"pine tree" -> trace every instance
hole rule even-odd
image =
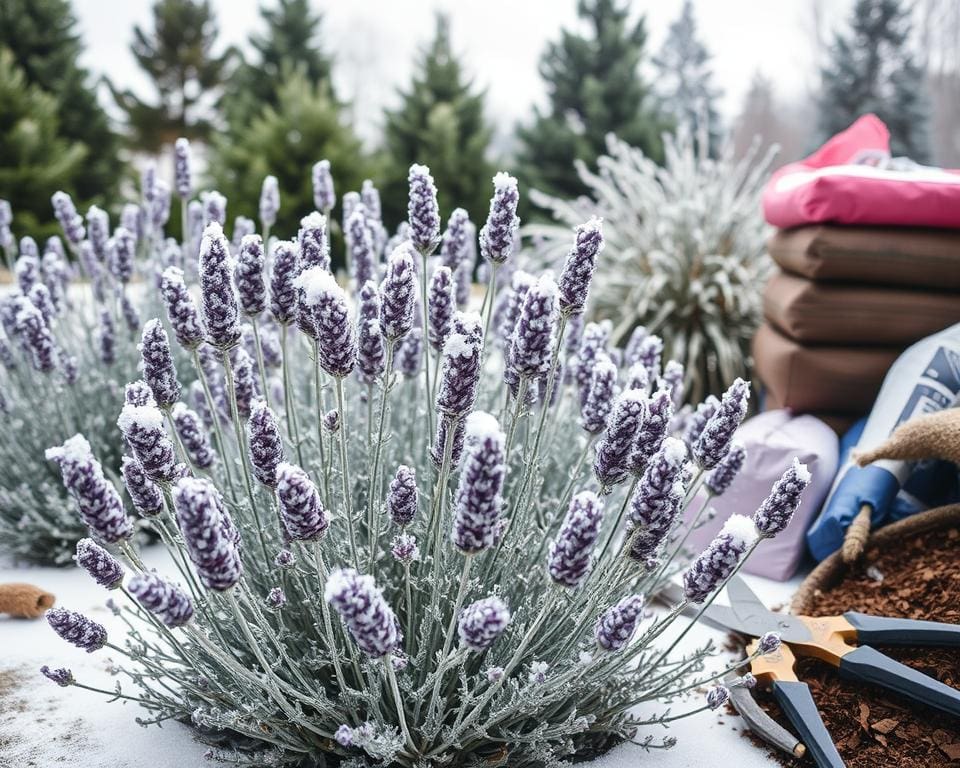
[[[486,158],[492,132],[484,117],[484,92],[475,90],[472,81],[466,77],[452,49],[448,19],[438,13],[433,40],[423,54],[409,89],[401,93],[402,103],[396,110],[387,112],[384,137],[385,173],[383,196],[384,218],[390,227],[406,217],[406,194],[408,169],[412,163],[425,163],[429,166],[442,195],[441,206],[447,213],[457,207],[464,207],[476,220],[485,217],[491,191],[491,186],[483,181],[492,177],[494,170]]]
[[[14,232],[20,236],[28,234],[38,239],[58,231],[52,220],[50,197],[52,190],[62,189],[73,192],[63,181],[76,178],[87,157],[87,148],[78,142],[71,142],[62,135],[58,115],[58,103],[55,96],[30,83],[24,71],[18,67],[10,50],[0,48],[0,170],[0,198],[10,200],[14,207]]]
[[[78,63],[83,49],[75,17],[67,0],[3,0],[0,4],[0,48],[8,48],[26,83],[54,96],[57,132],[67,143],[76,143],[84,151],[84,161],[73,169],[72,175],[62,177],[53,185],[71,189],[78,203],[105,202],[113,197],[121,174],[118,170],[119,136],[112,130],[106,113],[99,103],[89,72]],[[52,220],[47,199],[44,208],[34,211],[41,221]],[[13,103],[2,102],[0,113],[15,109]],[[8,157],[0,157],[0,164],[9,165]]]
[[[536,108],[532,125],[519,127],[521,180],[527,186],[561,197],[574,197],[586,191],[574,168],[573,159],[581,159],[591,166],[605,150],[605,135],[611,132],[656,160],[662,159],[661,133],[670,126],[655,103],[648,85],[639,72],[647,36],[643,18],[630,24],[628,7],[617,0],[578,0],[578,14],[592,29],[587,38],[568,30],[563,31],[560,41],[550,43],[541,60],[540,71],[547,85],[549,105],[545,111]]]
[[[845,128],[864,113],[875,112],[888,126],[891,136],[891,150],[894,155],[906,155],[917,161],[925,161],[929,155],[928,136],[928,109],[923,70],[916,62],[910,48],[911,22],[909,9],[899,0],[856,0],[847,34],[837,33],[831,48],[829,61],[822,73],[823,86],[819,106],[819,129],[824,139]]]
[[[133,146],[154,153],[180,136],[203,139],[210,135],[212,124],[212,106],[215,102],[219,88],[227,77],[235,53],[231,48],[220,54],[213,53],[219,31],[210,0],[157,0],[153,7],[153,29],[150,33],[136,25],[131,50],[140,67],[150,76],[157,94],[156,103],[150,103],[140,99],[130,91],[119,91],[114,88],[114,96],[126,115]]]
[[[715,157],[720,139],[720,119],[715,106],[720,93],[712,84],[711,55],[698,37],[692,0],[685,0],[681,14],[670,26],[667,37],[658,55],[653,58],[653,62],[658,71],[657,89],[663,103],[664,110],[679,125],[690,125],[695,134],[705,128],[710,140],[709,154]]]

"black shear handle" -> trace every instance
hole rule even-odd
[[[926,621],[876,616],[850,611],[843,614],[844,618],[856,629],[858,644],[900,646],[960,646],[960,625]]]
[[[861,646],[840,658],[839,669],[841,676],[858,681],[873,683],[897,692],[918,703],[931,706],[956,716],[960,717],[960,691],[886,656],[878,651],[868,646]]]
[[[777,701],[797,731],[801,740],[819,768],[846,768],[836,748],[832,739],[824,724],[807,684],[799,681],[785,681],[775,680],[772,685],[772,690]]]

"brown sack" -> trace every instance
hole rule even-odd
[[[903,347],[804,346],[783,336],[768,324],[763,324],[753,339],[753,352],[756,373],[768,389],[777,403],[798,413],[820,413],[864,414],[870,411],[887,371],[903,351]]]
[[[785,270],[814,279],[822,280],[930,288],[940,291],[960,291],[960,231],[913,228],[816,225],[778,231],[768,242],[768,250],[774,260]]]
[[[0,614],[6,614],[19,618],[38,618],[55,603],[55,596],[33,585],[22,583],[0,584]]]
[[[960,295],[923,290],[817,282],[780,271],[767,284],[764,294],[764,315],[768,321],[787,336],[798,341],[824,344],[887,346],[907,346],[960,321]]]

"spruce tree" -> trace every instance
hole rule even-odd
[[[605,150],[605,136],[611,132],[657,161],[662,159],[661,135],[670,123],[660,112],[640,70],[647,35],[643,17],[632,24],[629,19],[629,7],[618,0],[579,0],[578,13],[591,29],[587,37],[565,29],[559,41],[550,43],[541,60],[540,72],[546,82],[549,104],[546,110],[535,109],[534,122],[517,130],[521,146],[519,156],[521,183],[560,197],[573,197],[586,192],[574,168],[574,159],[581,159],[591,166]]]
[[[680,16],[670,26],[667,37],[659,53],[652,60],[658,72],[657,91],[662,100],[664,111],[671,116],[676,124],[690,126],[695,136],[704,129],[709,137],[709,154],[715,157],[720,139],[720,119],[715,106],[720,92],[712,85],[711,55],[698,37],[692,0],[685,0]]]
[[[231,48],[220,54],[214,52],[218,33],[216,18],[209,0],[157,0],[153,7],[153,31],[147,31],[138,25],[134,29],[134,39],[131,50],[138,64],[149,76],[156,91],[156,101],[144,101],[130,91],[113,90],[118,104],[126,114],[132,146],[152,153],[181,136],[203,139],[209,137],[212,127],[212,108],[220,88],[227,76],[235,53]]]
[[[68,144],[77,144],[84,154],[83,162],[75,166],[71,175],[62,177],[53,185],[70,189],[79,204],[94,202],[102,203],[113,198],[121,174],[118,170],[119,137],[112,129],[106,113],[98,102],[95,86],[88,71],[78,63],[83,49],[75,17],[67,0],[3,0],[0,4],[0,47],[9,49],[25,83],[40,89],[54,98],[57,133]],[[52,220],[47,199],[44,208],[34,211],[41,221]],[[17,106],[12,102],[1,102],[0,113],[13,112]],[[9,158],[0,156],[0,162],[9,167]]]
[[[485,92],[476,90],[453,52],[447,17],[437,14],[433,40],[423,52],[412,82],[406,91],[401,91],[402,102],[397,109],[386,113],[384,144],[385,168],[382,200],[384,219],[390,227],[406,217],[407,179],[409,166],[414,163],[428,164],[442,196],[440,204],[447,213],[457,207],[465,208],[476,221],[485,218],[492,188],[489,182],[494,170],[486,157],[492,132],[484,117]]]
[[[924,72],[916,62],[910,47],[911,25],[909,8],[899,0],[855,0],[848,32],[835,34],[828,62],[822,72],[822,94],[818,104],[820,137],[825,139],[848,126],[861,115],[868,112],[876,113],[888,126],[891,136],[891,150],[894,155],[906,155],[917,161],[925,161],[929,155],[928,132],[928,102],[926,97]]]

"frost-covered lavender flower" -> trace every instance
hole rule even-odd
[[[37,259],[39,256],[39,250],[35,239],[30,236],[25,236],[21,238],[19,246],[19,252],[21,257],[27,257],[30,259]]]
[[[397,561],[407,564],[415,560],[419,559],[419,549],[417,543],[416,537],[408,533],[401,533],[396,536],[391,545],[391,553]]]
[[[73,386],[77,381],[79,377],[79,365],[77,357],[66,353],[62,349],[58,351],[59,366],[65,381],[69,386]]]
[[[661,390],[654,393],[647,402],[647,415],[643,424],[637,433],[634,447],[629,459],[629,471],[635,474],[642,472],[650,459],[661,447],[667,435],[673,415],[673,405],[669,392]]]
[[[110,273],[122,285],[128,284],[133,274],[134,262],[136,247],[136,238],[133,232],[121,226],[116,228],[107,248],[107,266]]]
[[[671,395],[672,402],[676,408],[682,403],[684,387],[684,369],[683,365],[673,360],[669,360],[663,368],[663,373],[659,384],[659,388],[667,390]]]
[[[440,255],[441,263],[453,272],[457,270],[464,258],[469,236],[468,228],[469,216],[466,210],[462,208],[456,208],[451,213],[442,237]]]
[[[410,229],[410,239],[414,247],[422,254],[429,255],[439,243],[440,233],[440,219],[437,198],[437,188],[427,166],[415,164],[410,167],[408,177],[409,189],[408,212],[408,222]]]
[[[178,402],[174,405],[171,413],[175,428],[192,464],[201,469],[207,469],[213,464],[215,457],[209,438],[199,415],[183,403]]]
[[[653,335],[645,335],[639,345],[637,352],[637,362],[641,363],[647,370],[651,382],[657,381],[661,373],[661,362],[663,350],[663,341],[659,336]]]
[[[702,469],[713,469],[728,451],[736,430],[746,414],[749,396],[749,386],[743,379],[737,378],[724,394],[716,411],[707,423],[692,450],[694,459]]]
[[[454,426],[448,419],[440,419],[437,424],[435,439],[430,452],[430,457],[434,466],[438,471],[442,468],[446,443],[448,433],[452,428],[450,452],[450,467],[459,465],[462,455],[465,436],[465,425],[463,419],[457,419]]]
[[[399,646],[400,638],[397,619],[392,609],[387,603],[372,576],[359,574],[356,570],[349,568],[332,570],[325,588],[324,597],[338,612],[361,651],[373,658],[380,658],[392,652]]]
[[[184,539],[185,546],[203,584],[209,589],[224,591],[234,586],[241,578],[243,571],[240,555],[238,534],[215,486],[206,479],[186,477],[180,479],[172,489],[177,522]]]
[[[522,377],[535,378],[545,375],[549,368],[551,360],[557,291],[557,285],[549,276],[545,275],[528,289],[523,299],[519,317],[513,332],[510,351],[510,365]]]
[[[721,685],[715,685],[706,693],[706,705],[711,710],[716,710],[726,704],[730,697],[729,689]]]
[[[120,222],[119,228],[125,229],[136,241],[139,237],[141,233],[143,220],[143,212],[138,204],[129,203],[124,205],[121,211]],[[108,251],[111,246],[112,241],[108,241]]]
[[[289,325],[297,319],[298,299],[298,292],[295,284],[300,268],[297,247],[295,243],[288,241],[279,241],[274,244],[272,252],[273,260],[270,283],[270,311],[276,322],[282,325]]]
[[[138,347],[142,360],[144,381],[150,388],[157,406],[164,410],[171,407],[180,399],[181,389],[167,335],[159,319],[148,320],[144,327],[141,341]]]
[[[597,257],[604,246],[601,219],[594,217],[576,228],[574,244],[566,259],[559,282],[559,311],[566,316],[582,313],[587,301]]]
[[[128,583],[128,590],[144,608],[159,618],[162,623],[169,628],[175,628],[185,625],[193,617],[194,611],[192,602],[187,594],[175,585],[153,573],[138,573]]]
[[[142,466],[146,476],[155,482],[171,482],[181,475],[182,467],[176,461],[173,445],[164,429],[162,412],[156,407],[125,404],[118,419],[117,423],[125,439]]]
[[[296,556],[288,549],[281,549],[273,560],[275,566],[281,569],[287,569],[293,567],[296,563]]]
[[[195,349],[202,343],[204,335],[196,305],[185,284],[183,270],[172,265],[164,270],[161,281],[161,292],[166,308],[168,318],[179,343],[186,349],[191,351]]]
[[[190,242],[194,245],[199,243],[201,238],[206,218],[206,211],[203,203],[199,200],[191,200],[188,204],[187,228]]]
[[[14,268],[16,280],[21,293],[25,295],[29,294],[34,285],[38,284],[40,280],[40,260],[34,255],[24,253],[23,241],[21,241],[21,255],[17,260]],[[23,238],[24,241],[29,238]]]
[[[757,652],[761,655],[768,655],[774,653],[780,649],[781,643],[781,637],[779,633],[775,632],[766,632],[761,636],[757,642]]]
[[[205,227],[200,249],[200,280],[202,296],[202,312],[208,340],[212,345],[220,349],[228,349],[237,343],[241,336],[237,299],[231,278],[229,262],[229,248],[220,223],[212,222]]]
[[[786,528],[800,504],[802,493],[811,481],[811,472],[795,457],[793,463],[774,484],[771,491],[754,514],[753,521],[761,536],[772,537]]]
[[[549,663],[540,660],[531,662],[530,666],[530,670],[528,674],[528,682],[533,685],[541,685],[546,681],[549,669]]]
[[[325,216],[317,212],[313,212],[301,219],[297,240],[299,250],[300,268],[305,270],[311,267],[319,267],[326,271],[330,272],[330,247]]]
[[[273,610],[280,610],[287,604],[287,598],[281,587],[273,587],[270,591],[265,599],[265,603],[267,607]]]
[[[208,227],[212,223],[216,223],[220,225],[221,229],[226,223],[226,213],[227,199],[216,190],[212,190],[201,193],[201,201],[203,208],[203,217],[204,227]]]
[[[617,368],[607,355],[601,353],[594,362],[592,377],[589,391],[581,409],[581,425],[589,434],[598,434],[604,430],[608,416],[612,407],[616,388]]]
[[[42,283],[38,281],[29,291],[27,298],[40,312],[45,324],[50,327],[57,314],[49,289]]]
[[[716,496],[722,495],[729,487],[740,471],[746,459],[746,450],[741,444],[734,442],[728,452],[716,467],[707,474],[705,484],[710,493]]]
[[[229,352],[234,380],[234,391],[238,415],[243,419],[247,419],[250,415],[252,404],[258,395],[257,386],[252,359],[243,347],[235,347]]]
[[[730,576],[747,550],[756,540],[758,535],[756,527],[750,518],[742,515],[732,515],[724,524],[721,530],[704,552],[691,564],[683,576],[685,598],[692,603],[702,603]]]
[[[259,205],[259,215],[261,223],[265,230],[273,226],[276,222],[277,214],[280,208],[280,196],[277,177],[268,174],[264,179],[262,183]]]
[[[631,640],[641,617],[644,604],[643,596],[634,594],[625,597],[602,614],[595,624],[594,635],[599,647],[607,652],[616,652],[622,650]]]
[[[184,200],[190,199],[192,192],[191,163],[191,151],[188,139],[181,137],[176,140],[174,147],[174,186],[177,196]],[[183,233],[185,238],[187,233]]]
[[[578,587],[590,571],[593,548],[599,536],[603,518],[604,508],[602,500],[592,491],[583,491],[574,496],[556,538],[550,543],[548,559],[548,570],[554,582],[570,589]]]
[[[635,451],[637,437],[645,422],[647,415],[646,399],[641,391],[628,389],[619,395],[615,402],[607,421],[607,427],[596,448],[593,468],[598,481],[606,488],[610,488],[625,479],[631,470],[631,459]]]
[[[48,373],[54,370],[56,366],[56,344],[49,328],[46,323],[40,310],[28,299],[23,296],[15,300],[16,311],[15,320],[17,332],[25,342],[30,354],[32,366],[41,373]]]
[[[494,194],[491,200],[487,220],[480,233],[480,254],[487,262],[498,266],[506,262],[513,250],[515,237],[520,222],[517,212],[519,197],[517,179],[504,172],[499,172],[493,178]]]
[[[316,330],[317,349],[319,364],[331,377],[344,378],[352,372],[356,364],[357,347],[346,296],[330,272],[315,266],[304,270],[295,282],[302,293],[302,312],[304,305],[310,314],[311,324]]]
[[[417,279],[412,248],[409,242],[404,242],[389,257],[386,274],[380,289],[381,299],[381,325],[385,338],[390,342],[395,342],[407,334],[413,326],[417,285]]]
[[[119,587],[125,573],[119,562],[107,550],[95,543],[92,539],[84,538],[78,541],[76,545],[76,553],[74,558],[77,564],[85,570],[97,584],[109,590],[113,590]]]
[[[428,318],[429,322],[428,337],[431,347],[437,351],[441,351],[451,331],[456,299],[452,272],[449,267],[442,265],[436,268],[431,277],[428,292]]]
[[[281,518],[286,532],[294,540],[316,540],[323,536],[330,524],[330,518],[322,503],[317,489],[306,473],[298,466],[284,462],[276,467],[277,493]]]
[[[234,279],[241,307],[246,317],[256,318],[266,309],[266,289],[264,277],[264,251],[261,236],[254,234],[250,234],[243,237],[241,241],[234,269]]]
[[[61,469],[64,485],[77,504],[82,519],[98,538],[107,543],[116,543],[132,537],[133,527],[124,510],[120,496],[112,484],[105,479],[101,465],[94,457],[86,439],[78,434],[66,440],[62,446],[48,449],[45,454],[47,459],[56,462]]]
[[[347,222],[344,236],[350,256],[349,262],[352,269],[352,274],[357,285],[363,285],[366,281],[376,279],[377,261],[374,237],[368,222],[366,207],[361,204],[356,207]]]
[[[141,327],[140,315],[135,305],[126,294],[120,295],[120,308],[124,323],[131,335],[135,335]]]
[[[324,414],[322,418],[323,428],[330,433],[336,433],[339,431],[341,424],[340,413],[335,409],[331,409]]]
[[[482,322],[480,316],[475,313],[459,313],[455,316],[453,332],[449,336],[443,350],[443,363],[436,404],[437,410],[449,419],[461,418],[470,412],[475,402],[479,381],[483,344]]]
[[[347,223],[358,205],[363,202],[359,193],[355,191],[348,191],[342,198],[342,227],[345,232]]]
[[[423,331],[418,327],[414,327],[403,340],[397,354],[395,367],[408,379],[417,377],[421,368],[423,345]]]
[[[94,652],[102,648],[107,642],[107,633],[104,627],[79,613],[63,608],[52,608],[46,612],[45,617],[51,627],[61,638],[88,653]]]
[[[466,422],[467,447],[455,500],[452,540],[455,546],[464,553],[472,554],[489,548],[494,545],[498,531],[502,501],[501,492],[506,471],[505,462],[505,436],[495,418],[488,413],[477,411],[470,414]]]
[[[77,212],[71,197],[62,191],[57,191],[51,198],[55,216],[60,224],[67,240],[72,246],[77,247],[86,235],[82,217]]]
[[[381,331],[380,317],[381,309],[379,292],[373,281],[369,281],[360,288],[357,327],[358,349],[358,365],[361,381],[369,385],[384,373],[385,367],[385,346],[384,337]]]
[[[583,331],[581,342],[577,351],[577,363],[575,371],[575,377],[580,395],[581,406],[588,395],[593,376],[593,369],[598,355],[606,353],[606,349],[612,329],[612,325],[608,320],[597,323],[587,323]]]
[[[135,510],[143,517],[153,517],[160,514],[163,510],[163,497],[160,488],[151,480],[147,477],[140,462],[132,456],[127,455],[122,458],[121,472],[124,484]]]
[[[695,411],[689,417],[684,427],[683,434],[683,439],[691,450],[698,440],[707,424],[714,414],[721,403],[715,396],[710,395],[696,407]]]
[[[687,454],[685,444],[674,438],[667,438],[660,449],[647,464],[629,504],[628,517],[630,531],[630,554],[635,560],[644,561],[653,556],[669,532],[679,512],[684,495],[683,475]]]
[[[126,385],[124,389],[124,403],[140,406],[151,406],[156,407],[157,404],[153,396],[153,392],[144,380],[137,380]]]
[[[416,514],[418,503],[418,492],[415,469],[405,465],[400,465],[390,483],[386,503],[387,514],[395,525],[406,526],[412,522]]]
[[[247,432],[250,456],[253,472],[258,481],[271,488],[276,487],[277,481],[277,468],[284,458],[282,439],[276,417],[265,401],[261,400],[253,403],[247,426]]]
[[[317,210],[327,213],[335,206],[336,200],[334,183],[331,173],[329,160],[323,159],[314,164],[312,168],[312,180],[314,203]]]
[[[354,745],[354,729],[346,724],[342,724],[337,730],[334,735],[335,741],[342,747],[348,748]]]
[[[511,613],[506,603],[498,596],[491,596],[475,602],[463,609],[458,620],[458,634],[463,647],[476,653],[484,653],[503,633],[511,621]]]
[[[68,687],[76,682],[71,670],[63,668],[50,669],[48,665],[44,665],[39,669],[43,675],[56,684],[61,687]]]
[[[523,270],[518,269],[512,274],[510,287],[501,292],[502,301],[499,305],[500,311],[494,310],[494,323],[499,339],[499,345],[509,350],[517,323],[520,317],[525,297],[530,288],[536,284],[537,280],[534,276]]]
[[[256,234],[256,225],[253,220],[244,216],[235,216],[233,228],[231,235],[231,247],[233,251],[238,252],[244,238]],[[261,249],[262,247],[262,239],[261,241]]]

